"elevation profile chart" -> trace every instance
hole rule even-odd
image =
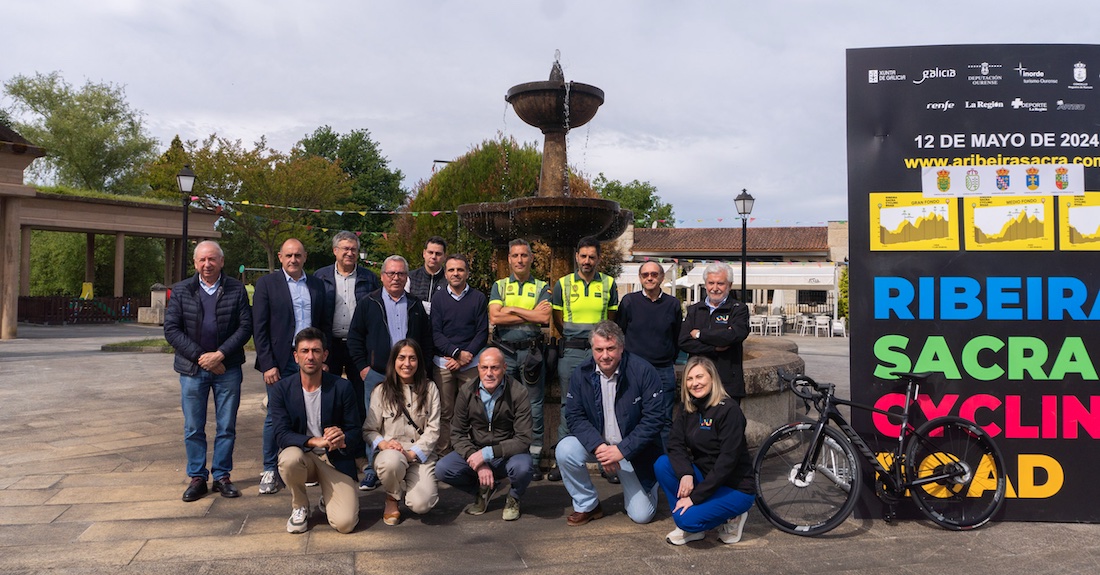
[[[873,193],[869,194],[870,206],[870,251],[958,251],[960,247],[957,200],[953,198],[925,198],[921,192],[903,192],[899,193]]]
[[[1100,251],[1100,192],[1087,192],[1081,196],[1070,196],[1060,197],[1060,251]]]
[[[984,197],[964,199],[964,226],[966,237],[965,246],[967,251],[1053,251],[1055,234],[1053,213],[1054,199],[1050,196],[1030,197]]]

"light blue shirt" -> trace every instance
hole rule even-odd
[[[491,430],[493,414],[497,400],[502,396],[504,387],[502,382],[497,387],[491,395],[479,382],[478,389],[480,398],[485,407],[489,424]],[[493,451],[492,446],[485,446],[480,450],[485,461],[490,461],[493,457]]]
[[[396,301],[383,288],[382,293],[382,297],[387,317],[389,334],[391,347],[407,337],[408,327],[408,308],[406,295],[404,291]]]
[[[208,286],[204,281],[200,275],[199,278],[199,284],[202,289],[209,295],[214,295],[218,288],[220,284],[221,277],[219,274],[219,277],[213,284]]]
[[[295,334],[306,328],[311,327],[311,299],[306,280],[306,275],[304,272],[300,279],[296,280],[289,275],[284,268],[283,272],[287,282],[291,297],[295,321]]]
[[[709,297],[705,298],[705,302],[711,313],[713,314],[713,312],[724,304],[730,295],[726,294],[728,295],[720,301],[717,305],[712,305],[710,301]]]

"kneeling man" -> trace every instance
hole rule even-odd
[[[532,442],[532,423],[530,402],[525,386],[506,374],[505,360],[500,348],[488,347],[481,353],[478,369],[479,379],[462,385],[455,404],[451,432],[452,450],[436,465],[436,474],[438,479],[476,497],[475,502],[466,508],[466,513],[477,515],[483,514],[499,480],[507,476],[512,484],[503,511],[503,519],[510,522],[520,517],[519,502],[532,479],[533,467],[529,449]]]
[[[278,462],[279,472],[292,496],[292,514],[286,526],[289,533],[307,532],[310,509],[306,488],[306,482],[319,482],[322,492],[318,511],[327,515],[328,523],[340,533],[350,533],[358,523],[359,502],[356,480],[355,456],[363,451],[361,425],[355,392],[348,381],[321,370],[328,353],[326,340],[321,330],[311,327],[300,331],[294,339],[294,357],[300,371],[277,382],[271,387],[269,405],[275,441],[279,449]]]
[[[616,323],[604,320],[595,326],[590,335],[592,358],[581,364],[572,372],[563,412],[572,435],[562,439],[556,449],[556,458],[575,512],[567,517],[568,525],[575,526],[603,517],[603,511],[586,463],[599,462],[608,474],[618,474],[623,490],[627,515],[637,524],[652,521],[656,511],[657,493],[654,463],[661,454],[660,432],[665,420],[661,384],[656,370],[648,362],[624,351],[624,334]]]

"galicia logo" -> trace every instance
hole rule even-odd
[[[918,85],[929,79],[952,78],[956,77],[956,70],[952,68],[950,69],[944,69],[934,68],[932,69],[927,69],[922,72],[922,76],[920,80],[913,80],[913,83]]]
[[[942,102],[931,102],[926,104],[926,110],[932,110],[941,111],[945,112],[954,108],[956,104],[949,100]]]

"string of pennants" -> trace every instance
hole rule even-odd
[[[629,263],[636,264],[652,261],[660,263],[683,263],[703,265],[711,263],[724,263],[730,265],[740,265],[740,260],[716,260],[656,257],[645,256],[641,262],[622,262],[625,264]],[[807,267],[811,264],[816,264],[817,268],[827,267],[831,268],[837,265],[833,262],[799,262],[787,261],[785,262],[751,262],[751,266],[758,267],[769,265],[773,267],[788,266],[792,266]]]
[[[414,217],[428,216],[435,217],[442,215],[456,214],[457,210],[424,210],[414,211],[384,210],[358,210],[354,209],[342,210],[298,207],[259,203],[255,203],[245,200],[235,203],[224,200],[192,196],[191,201],[202,201],[214,207],[220,207],[224,209],[232,209],[241,215],[237,205],[255,208],[274,209],[319,214],[334,214],[338,216],[357,214],[361,216],[374,215],[410,215]],[[678,226],[691,223],[704,224],[713,222],[731,224],[739,222],[740,218],[735,216],[731,218],[720,217],[710,218],[682,219],[660,219],[655,221],[660,224],[673,223]],[[826,225],[827,221],[793,221],[781,219],[767,220],[749,217],[748,224],[763,223],[799,226],[816,225]],[[638,219],[635,224],[643,226],[644,220]],[[375,234],[379,232],[364,232]]]

